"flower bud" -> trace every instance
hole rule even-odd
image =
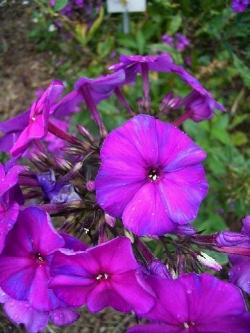
[[[216,245],[220,247],[236,246],[250,240],[250,237],[242,233],[233,232],[229,231],[223,231],[218,234],[216,238]]]
[[[208,255],[208,254],[204,252],[200,252],[200,255],[197,256],[197,260],[203,265],[207,267],[216,271],[220,271],[222,268],[222,266],[213,258]]]

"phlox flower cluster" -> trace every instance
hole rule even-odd
[[[250,333],[250,317],[242,291],[249,293],[250,277],[249,259],[250,253],[250,216],[244,219],[242,232],[225,231],[211,235],[206,235],[196,231],[192,224],[198,215],[200,207],[208,194],[208,184],[204,164],[206,152],[183,131],[181,125],[187,120],[195,122],[206,121],[213,117],[216,109],[225,112],[224,108],[199,81],[183,68],[175,63],[168,53],[156,55],[123,55],[117,64],[109,66],[110,73],[96,78],[80,77],[70,92],[64,93],[64,84],[57,80],[52,81],[48,87],[40,92],[29,108],[13,118],[0,122],[0,150],[9,156],[0,167],[0,302],[7,317],[16,324],[23,324],[28,333],[43,332],[50,323],[57,326],[69,325],[78,320],[84,306],[90,313],[96,313],[108,307],[125,314],[133,313],[139,321],[138,325],[128,328],[127,333]],[[166,91],[157,108],[152,106],[150,81],[152,72],[175,75],[189,87],[189,93],[185,96],[175,96],[172,91]],[[115,101],[125,120],[118,128],[108,131],[98,105],[112,96]],[[207,249],[229,254],[230,266],[227,280],[220,278],[221,265],[208,254]],[[90,130],[80,123],[72,131],[71,120],[81,109],[88,114],[94,129]],[[138,104],[133,106],[126,92],[133,88],[136,80],[142,80],[142,92],[138,93]],[[218,278],[211,274],[213,270],[218,272]],[[155,247],[161,255],[156,256]]]
[[[174,36],[167,34],[163,35],[162,37],[162,41],[166,44],[174,48],[180,52],[184,52],[186,49],[190,44],[190,40],[184,34],[180,33],[176,33]]]
[[[233,11],[237,13],[242,13],[246,11],[250,5],[250,1],[248,0],[232,0],[232,2],[231,6]]]

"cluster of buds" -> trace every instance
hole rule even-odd
[[[189,73],[180,66],[175,64],[169,53],[150,56],[121,56],[119,63],[109,67],[111,73],[94,79],[82,77],[75,84],[73,90],[63,96],[64,84],[59,81],[52,81],[48,88],[40,93],[29,109],[16,117],[0,123],[0,150],[11,156],[0,168],[0,300],[7,316],[15,323],[24,325],[29,333],[42,332],[50,322],[57,326],[68,325],[79,319],[81,307],[86,306],[89,311],[95,313],[109,306],[123,313],[133,312],[139,319],[149,319],[148,323],[129,328],[128,333],[208,332],[227,333],[249,333],[250,318],[240,288],[249,293],[250,272],[249,265],[250,245],[249,218],[245,218],[242,233],[226,231],[212,235],[204,235],[193,229],[192,222],[196,219],[201,203],[209,192],[203,162],[206,158],[206,152],[178,127],[188,119],[198,122],[212,118],[215,108],[224,111],[224,107]],[[185,97],[175,97],[171,91],[163,96],[158,111],[152,108],[150,89],[150,71],[176,74],[192,91]],[[128,119],[120,127],[108,132],[99,109],[99,102],[115,95]],[[229,275],[230,283],[203,271],[210,270],[220,271],[222,267],[208,254],[207,250],[229,253],[232,266]],[[80,123],[73,132],[69,131],[71,118],[83,105],[98,128],[95,135]],[[138,106],[131,105],[122,88],[127,85],[133,85],[139,75],[142,79],[143,93],[138,98]],[[170,110],[172,117],[176,112],[177,116],[173,123],[166,121]],[[157,256],[153,249],[157,246],[161,255]]]

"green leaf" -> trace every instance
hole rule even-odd
[[[145,40],[143,32],[140,30],[139,29],[136,35],[136,38],[138,50],[140,54],[143,54],[144,53],[145,45]]]
[[[67,5],[68,1],[69,0],[57,0],[55,5],[54,8],[55,11],[59,11]]]
[[[236,68],[243,81],[248,88],[250,88],[250,68],[241,60],[234,54],[233,55],[233,61]]]
[[[177,15],[173,17],[169,25],[168,32],[170,34],[172,34],[176,33],[181,26],[182,24],[182,19],[181,15],[177,14]]]
[[[247,143],[248,142],[248,138],[246,134],[240,131],[238,131],[234,133],[231,136],[232,140],[234,144],[234,145],[239,146],[241,146]]]

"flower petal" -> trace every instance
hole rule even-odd
[[[174,230],[175,226],[168,216],[167,208],[164,204],[161,197],[159,189],[157,184],[152,183],[148,183],[141,188],[135,195],[126,207],[123,214],[122,219],[125,227],[137,235],[143,236],[144,235],[160,235]]]
[[[174,172],[166,173],[163,179],[159,183],[159,191],[166,210],[169,217],[173,222],[183,224],[192,221],[196,218],[200,204],[206,195],[208,190],[208,185],[205,177],[205,173],[203,168],[200,164],[195,166],[187,167],[185,169],[179,170]]]

